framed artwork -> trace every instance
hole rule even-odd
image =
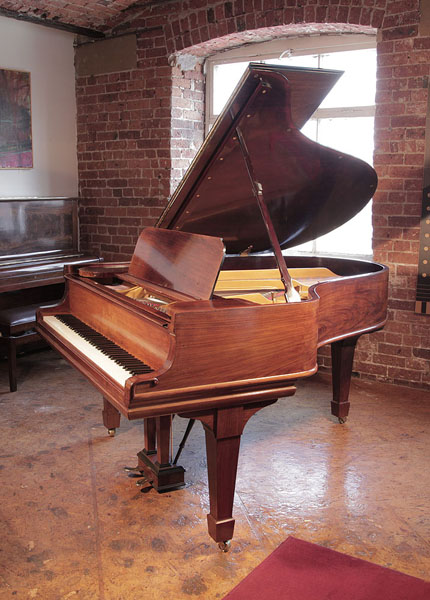
[[[30,73],[26,72],[7,69],[0,69],[0,169],[33,168],[33,160],[31,120],[31,92]]]

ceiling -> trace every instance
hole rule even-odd
[[[159,3],[148,0],[36,0],[0,0],[0,16],[5,16],[68,30],[80,34],[95,37],[103,37],[103,32],[109,30],[113,24],[117,24],[128,18],[130,13],[140,9],[145,5]]]

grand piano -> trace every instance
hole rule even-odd
[[[312,142],[299,131],[340,76],[337,71],[251,64],[155,227],[143,229],[130,262],[67,269],[65,298],[58,306],[38,312],[38,332],[89,380],[104,396],[103,420],[112,435],[120,423],[120,414],[130,419],[144,418],[144,448],[138,455],[138,468],[159,492],[184,484],[184,469],[171,459],[170,436],[172,414],[202,422],[205,429],[210,503],[208,534],[226,551],[233,536],[234,524],[232,510],[241,435],[247,420],[261,409],[296,392],[295,381],[316,373],[318,347],[331,343],[333,363],[333,389],[332,414],[344,423],[349,411],[348,395],[355,344],[360,335],[380,329],[386,321],[388,269],[374,262],[312,256],[285,256],[283,251],[324,234],[350,219],[369,201],[377,186],[376,172],[365,162]]]

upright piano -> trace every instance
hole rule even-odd
[[[347,221],[369,201],[377,186],[376,172],[364,162],[309,140],[300,130],[341,74],[334,71],[251,64],[166,208],[156,227],[143,229],[130,262],[70,269],[66,276],[66,294],[60,306],[39,311],[38,331],[104,395],[103,422],[112,434],[123,415],[130,419],[144,418],[144,448],[138,455],[138,467],[159,491],[183,486],[183,469],[170,459],[169,438],[172,414],[201,421],[205,429],[210,501],[209,534],[225,551],[233,535],[234,523],[232,512],[240,439],[247,420],[262,408],[295,393],[295,381],[317,372],[317,348],[331,343],[333,362],[333,414],[342,422],[347,418],[349,385],[355,344],[359,336],[382,328],[386,319],[388,268],[373,262],[324,257],[285,256],[283,250],[320,236]]]
[[[99,262],[100,258],[86,255],[79,250],[78,205],[78,198],[0,198],[0,309],[47,302],[61,298],[64,290],[63,270],[65,265],[81,265],[93,262]]]

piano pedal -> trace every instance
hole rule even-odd
[[[131,467],[125,466],[123,470],[127,472],[128,477],[133,478],[135,478],[142,477],[143,473],[143,472],[138,466],[134,467]]]
[[[149,480],[141,480],[145,483],[140,484],[142,485],[140,492],[141,490],[141,493],[145,493],[145,494],[149,492],[153,489],[153,481]]]
[[[135,483],[137,487],[144,486],[142,485],[149,484],[150,486],[150,483],[146,477],[145,477],[138,479]]]

